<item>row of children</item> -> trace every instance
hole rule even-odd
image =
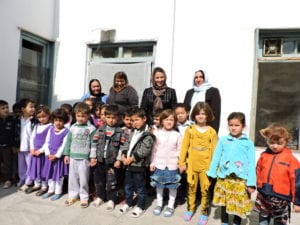
[[[76,122],[70,129],[63,140],[53,146],[58,150],[50,154],[46,147],[44,152],[50,164],[64,157],[64,164],[60,163],[56,173],[58,178],[54,178],[53,172],[45,176],[46,166],[41,170],[41,178],[36,177],[34,186],[26,191],[43,190],[43,181],[48,181],[49,189],[42,195],[46,197],[53,195],[54,200],[61,196],[61,184],[66,171],[65,165],[69,164],[68,198],[65,205],[73,205],[79,198],[81,207],[88,207],[88,184],[90,168],[93,168],[93,174],[96,196],[93,205],[99,206],[106,200],[106,210],[114,210],[115,203],[117,180],[116,169],[125,166],[125,203],[120,209],[120,213],[127,213],[133,206],[135,193],[137,197],[137,203],[131,214],[134,217],[139,217],[145,210],[146,197],[145,190],[146,180],[145,173],[150,165],[151,172],[151,183],[156,189],[157,205],[152,214],[157,215],[172,216],[174,212],[174,206],[177,189],[180,184],[180,173],[187,173],[188,190],[187,201],[188,210],[184,215],[184,221],[190,221],[196,210],[196,196],[199,182],[201,193],[201,214],[198,220],[199,225],[207,225],[210,203],[209,188],[213,180],[217,178],[212,201],[215,205],[221,206],[221,220],[223,225],[228,224],[229,213],[234,215],[234,224],[241,224],[242,219],[248,215],[252,207],[250,197],[257,187],[259,193],[256,202],[255,209],[260,212],[260,224],[268,224],[273,216],[276,224],[287,224],[290,213],[290,202],[294,203],[294,210],[299,212],[300,204],[299,186],[300,174],[300,164],[286,147],[290,137],[288,131],[280,125],[272,125],[261,132],[267,141],[268,148],[261,156],[256,167],[254,145],[243,132],[245,125],[245,117],[243,113],[235,112],[230,114],[228,118],[229,135],[223,137],[218,140],[216,131],[206,124],[215,118],[208,104],[200,102],[195,105],[190,115],[193,125],[189,125],[187,118],[188,113],[183,105],[179,105],[175,110],[165,110],[160,113],[156,129],[149,129],[145,112],[140,109],[133,110],[128,116],[132,124],[132,129],[128,129],[126,134],[118,125],[118,109],[114,106],[107,106],[104,113],[105,124],[96,129],[89,121],[90,109],[87,104],[81,103],[77,104],[74,110]],[[169,199],[167,207],[163,210],[163,188],[169,188]],[[41,152],[38,148],[33,147],[33,151],[30,151],[31,157],[39,157]],[[48,130],[53,129],[53,135],[60,131],[53,118],[53,123]],[[40,114],[38,126],[42,126],[46,120]],[[45,140],[51,143],[51,136],[49,130]],[[36,145],[40,144],[37,138],[31,138]],[[34,177],[30,176],[30,165],[28,176],[31,181]],[[51,181],[53,186],[58,188],[50,189]],[[178,131],[183,131],[183,139]],[[64,124],[63,118],[58,118]],[[39,150],[36,154],[34,149]]]

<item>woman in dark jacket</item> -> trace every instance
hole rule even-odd
[[[146,113],[148,119],[148,123],[152,125],[152,116],[155,111],[159,109],[173,109],[177,103],[177,98],[175,89],[166,86],[166,79],[167,79],[165,71],[160,67],[156,67],[153,71],[151,79],[152,87],[146,88],[143,93],[141,104],[140,108],[144,109]]]
[[[218,134],[220,123],[221,103],[221,99],[219,91],[217,88],[213,87],[207,82],[207,78],[202,70],[199,70],[195,72],[194,79],[194,87],[186,92],[185,98],[184,99],[184,103],[189,110],[192,110],[193,106],[198,102],[200,101],[208,103],[212,109],[215,117],[215,120],[214,120],[208,124],[213,127],[216,131]]]

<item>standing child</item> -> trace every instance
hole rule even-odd
[[[18,155],[18,166],[19,182],[17,185],[21,191],[25,191],[31,183],[30,179],[28,176],[28,171],[30,163],[30,159],[31,159],[29,152],[30,144],[29,146],[30,141],[30,137],[32,130],[33,127],[35,123],[34,116],[33,118],[35,111],[35,105],[33,101],[29,99],[23,99],[19,101],[22,113],[20,120],[19,122],[18,120],[19,125],[16,125],[19,127],[20,131],[20,147]]]
[[[71,127],[67,137],[67,141],[63,153],[65,156],[64,160],[65,164],[69,164],[69,171],[68,194],[68,198],[65,202],[65,206],[69,206],[73,204],[77,201],[79,196],[81,202],[80,205],[83,209],[84,208],[88,207],[89,194],[89,180],[90,168],[89,159],[96,159],[96,152],[91,150],[91,143],[95,127],[88,122],[90,115],[90,110],[89,106],[84,103],[77,103],[74,109],[76,119],[76,123]]]
[[[175,108],[175,112],[177,117],[177,126],[178,130],[181,135],[182,139],[184,136],[185,131],[191,124],[191,123],[188,118],[189,116],[189,112],[185,104],[181,103],[178,103]],[[184,171],[181,175],[180,185],[177,190],[176,204],[179,205],[185,204],[184,203],[186,199],[187,187],[186,174]]]
[[[95,124],[96,128],[98,128],[103,125],[105,124],[105,118],[103,117],[104,113],[104,110],[101,110],[106,107],[102,102],[100,103],[101,102],[97,103],[96,104],[96,105],[94,109],[94,116],[93,121],[94,119],[94,126]]]
[[[60,108],[53,111],[51,115],[53,125],[49,130],[46,138],[45,147],[45,152],[46,158],[43,173],[44,178],[48,181],[49,188],[47,193],[43,192],[42,198],[45,199],[51,196],[51,200],[54,201],[60,198],[62,194],[63,184],[64,180],[64,176],[68,176],[68,170],[67,165],[64,164],[64,157],[62,156],[64,147],[67,140],[67,136],[69,129],[65,127],[65,124],[68,120],[68,115],[64,109]]]
[[[209,201],[209,197],[208,192],[210,184],[210,181],[206,174],[211,162],[213,154],[217,141],[217,135],[214,129],[206,124],[214,119],[213,112],[208,104],[203,102],[197,102],[191,113],[191,119],[196,123],[185,130],[179,161],[180,172],[183,173],[187,169],[188,194],[187,211],[184,215],[184,221],[190,221],[196,209],[196,195],[199,181],[200,182],[201,196],[201,214],[198,221],[198,225],[206,225],[208,221]]]
[[[3,188],[5,189],[9,188],[12,184],[12,162],[13,154],[12,149],[14,141],[15,127],[14,120],[13,116],[9,115],[9,103],[3,100],[0,100],[0,161],[1,175],[3,176],[4,182]]]
[[[61,108],[67,113],[68,119],[67,121],[64,125],[65,127],[69,129],[74,122],[75,122],[73,117],[72,115],[73,109],[72,105],[67,103],[62,103],[64,104],[61,104],[60,108]]]
[[[162,109],[158,109],[156,110],[155,110],[152,116],[152,122],[151,127],[152,131],[154,131],[158,129],[159,129],[160,125],[160,115],[163,110]]]
[[[259,225],[269,225],[272,217],[274,221],[274,225],[287,225],[290,218],[291,209],[290,205],[293,201],[293,212],[300,212],[300,163],[293,155],[290,149],[286,148],[291,137],[286,128],[278,124],[272,124],[266,128],[260,131],[261,134],[266,140],[268,147],[261,155],[257,163],[256,171],[257,177],[257,187],[258,193],[254,208],[259,212]]]
[[[221,206],[221,219],[222,225],[228,225],[229,214],[234,215],[233,224],[237,225],[241,224],[241,220],[245,218],[250,213],[252,206],[250,196],[251,198],[251,193],[255,191],[256,178],[255,171],[255,150],[253,142],[243,133],[242,133],[245,126],[245,114],[238,112],[234,112],[229,115],[227,120],[230,134],[221,138],[220,139],[216,148],[210,168],[207,173],[208,177],[217,178],[217,180],[214,191],[213,204]]]
[[[117,125],[119,118],[118,111],[118,107],[115,105],[108,105],[105,111],[106,124],[98,128],[95,133],[93,138],[92,147],[92,151],[96,151],[97,159],[92,159],[92,163],[91,166],[95,166],[94,171],[94,179],[96,194],[96,198],[93,203],[94,206],[97,207],[101,205],[105,200],[108,200],[106,207],[106,211],[110,211],[114,209],[117,198],[117,173],[116,169],[120,168],[121,162],[120,163],[121,157],[120,147],[125,141],[123,130],[119,127]]]
[[[39,196],[46,192],[47,186],[47,182],[43,179],[42,175],[42,171],[44,167],[45,159],[45,153],[44,155],[45,150],[44,146],[47,134],[49,129],[51,125],[50,121],[50,117],[51,113],[49,108],[43,105],[39,105],[36,110],[36,115],[37,123],[33,129],[30,139],[30,154],[31,158],[28,175],[31,181],[34,181],[34,186],[29,187],[24,191],[28,194],[40,189],[42,190],[36,193],[37,196]]]
[[[149,166],[151,154],[152,146],[154,142],[154,138],[153,134],[149,131],[147,123],[147,119],[145,111],[139,108],[132,110],[131,117],[132,123],[134,130],[130,135],[129,139],[125,143],[122,148],[122,163],[126,166],[125,179],[125,203],[120,210],[121,213],[126,213],[133,205],[133,200],[134,192],[138,193],[137,194],[137,206],[133,210],[131,216],[134,217],[140,217],[143,213],[145,209],[146,205],[146,192],[145,194],[146,184],[145,173]]]
[[[181,145],[181,137],[180,133],[174,130],[176,126],[177,121],[175,111],[168,109],[163,111],[160,115],[160,120],[161,128],[153,132],[156,137],[152,152],[152,157],[150,167],[150,171],[154,172],[151,178],[151,186],[156,187],[157,199],[157,205],[153,212],[154,215],[160,215],[162,211],[163,207],[163,193],[165,187],[169,190],[169,196],[168,205],[162,214],[166,217],[171,217],[174,212],[174,206],[177,192],[177,188],[180,184],[179,183],[181,178],[178,169],[178,159],[180,151]]]

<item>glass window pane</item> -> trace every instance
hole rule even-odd
[[[123,53],[123,57],[125,58],[136,57],[145,57],[152,56],[153,52],[153,46],[138,46],[134,47],[124,47]]]
[[[118,47],[99,47],[97,48],[93,48],[92,51],[92,59],[94,60],[98,58],[98,59],[101,58],[117,58],[118,56]]]
[[[295,53],[296,43],[294,40],[290,41],[286,41],[286,39],[283,43],[283,53],[286,54],[293,54]]]

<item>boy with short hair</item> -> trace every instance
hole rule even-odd
[[[81,202],[80,205],[83,209],[84,208],[88,207],[89,191],[89,183],[90,165],[89,158],[91,161],[96,158],[96,152],[91,150],[91,143],[95,128],[94,126],[88,123],[90,115],[90,111],[89,106],[84,103],[78,103],[74,110],[76,119],[76,123],[72,125],[69,131],[64,151],[65,158],[64,159],[65,164],[70,164],[69,168],[68,197],[65,203],[68,207],[77,201],[79,196]]]
[[[96,193],[96,198],[93,203],[93,206],[97,207],[101,205],[105,200],[108,200],[106,207],[106,211],[110,211],[114,209],[117,198],[117,168],[120,168],[121,162],[120,163],[121,157],[120,147],[125,141],[124,132],[118,125],[119,116],[118,109],[117,105],[108,105],[105,111],[105,118],[106,124],[102,125],[96,131],[93,137],[92,146],[92,151],[96,153],[97,158],[91,160],[91,164],[94,168],[94,181]]]
[[[132,111],[131,116],[132,124],[134,129],[129,138],[121,148],[122,150],[122,160],[123,164],[127,167],[125,177],[125,192],[126,202],[120,210],[121,213],[126,213],[133,205],[133,201],[134,191],[138,192],[137,193],[137,206],[133,210],[131,216],[134,217],[140,217],[143,213],[145,209],[146,197],[145,189],[146,183],[145,174],[150,164],[150,160],[152,148],[154,141],[154,135],[149,131],[147,123],[147,119],[145,111],[141,109],[136,109]]]
[[[3,189],[4,188],[5,189],[9,188],[12,184],[11,180],[12,178],[12,149],[13,145],[15,128],[13,116],[9,115],[9,107],[8,102],[4,101],[5,100],[0,100],[0,167],[2,163],[3,164],[2,169],[2,174],[4,181]]]
[[[182,103],[178,103],[175,107],[175,111],[177,118],[177,126],[178,130],[182,136],[183,138],[185,130],[190,124],[191,126],[191,121],[189,121],[189,112],[185,104]]]

